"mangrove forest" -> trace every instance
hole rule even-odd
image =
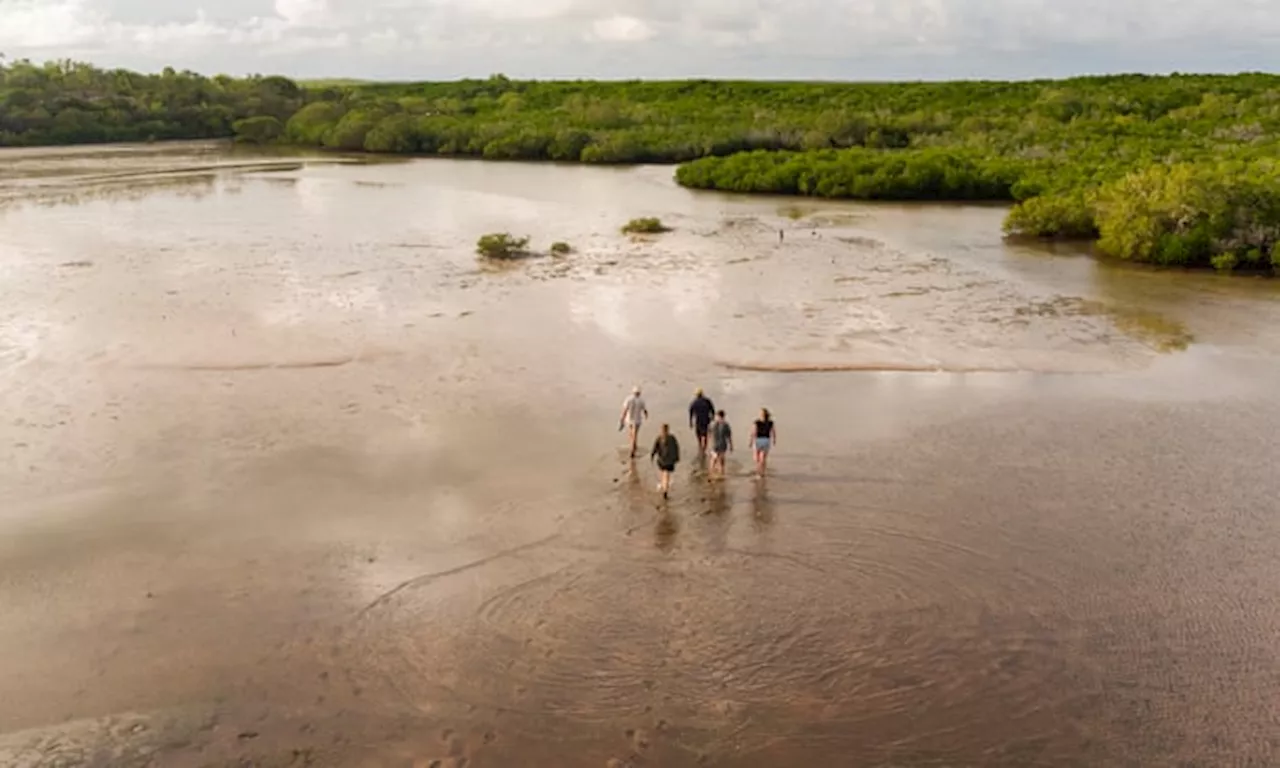
[[[865,200],[1004,201],[1013,204],[1004,226],[1010,235],[1095,239],[1099,250],[1114,257],[1161,265],[1266,272],[1280,269],[1280,76],[1266,74],[1085,77],[1058,81],[902,83],[516,81],[502,76],[453,82],[325,84],[309,88],[282,77],[213,78],[173,70],[147,75],[66,61],[41,64],[19,61],[0,66],[0,145],[28,145],[224,137],[250,143],[278,143],[345,151],[592,163],[677,163],[676,180],[688,188]]]

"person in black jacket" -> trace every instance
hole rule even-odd
[[[660,472],[660,481],[657,488],[662,492],[664,499],[669,497],[672,476],[680,457],[680,449],[677,439],[670,431],[669,424],[663,424],[653,446],[651,453],[651,460],[656,460],[657,465]]]
[[[715,414],[715,408],[713,402],[704,395],[703,391],[700,387],[695,393],[695,397],[689,407],[689,425],[696,433],[700,453],[705,453],[707,448],[709,428]]]

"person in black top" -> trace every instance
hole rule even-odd
[[[651,461],[656,461],[660,474],[658,489],[662,492],[664,500],[670,493],[672,475],[680,458],[680,449],[676,437],[670,433],[669,425],[663,424],[660,429],[660,433],[654,443],[651,453]]]
[[[754,455],[758,476],[763,477],[766,470],[769,451],[776,443],[776,429],[768,409],[762,409],[759,420],[755,420],[751,436],[754,450]]]
[[[700,453],[705,453],[708,441],[708,432],[715,413],[715,407],[711,400],[704,395],[703,391],[700,387],[695,393],[695,397],[689,407],[689,420],[690,428],[694,430],[696,434]]]

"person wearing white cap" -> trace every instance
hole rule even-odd
[[[624,401],[620,417],[619,430],[626,426],[629,430],[630,454],[631,458],[635,458],[637,453],[638,435],[640,427],[648,416],[647,407],[641,396],[641,387],[636,386],[629,397]]]

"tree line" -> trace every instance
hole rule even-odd
[[[147,75],[120,69],[104,70],[82,63],[64,60],[38,64],[23,59],[6,64],[0,61],[0,146],[21,146],[216,138],[230,137],[246,125],[272,121],[281,125],[306,103],[307,93],[296,83],[284,77],[206,77],[190,72],[178,72],[168,67],[161,74]]]
[[[1280,267],[1280,77],[1264,74],[1087,77],[1055,81],[849,84],[716,81],[534,82],[495,77],[442,83],[330,84],[307,88],[281,77],[207,78],[185,71],[146,75],[67,62],[38,65],[23,61],[0,67],[0,145],[215,137],[351,151],[593,163],[673,163],[679,183],[692,188],[859,199],[1008,201],[1014,203],[1005,227],[1013,235],[1096,238],[1100,250],[1118,257],[1167,265],[1265,270]]]

